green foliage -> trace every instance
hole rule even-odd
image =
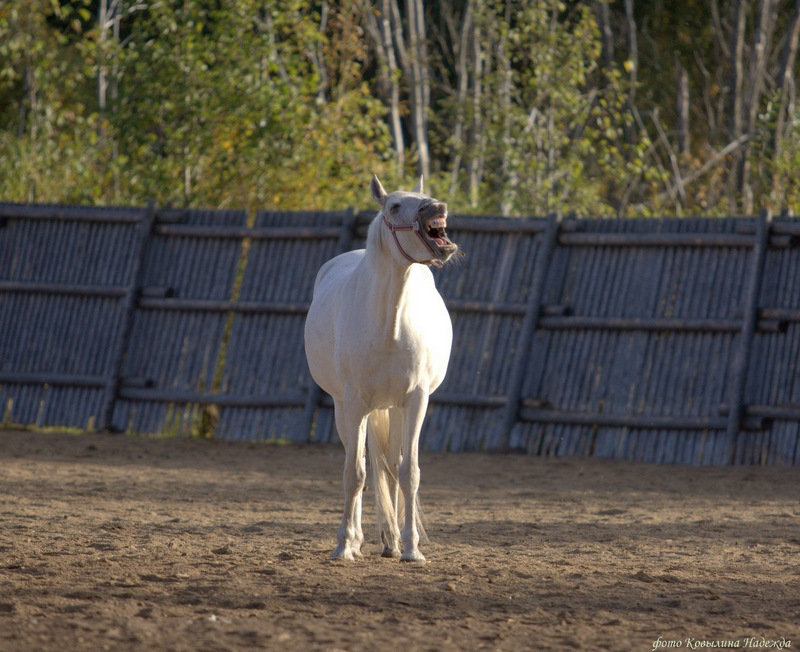
[[[96,0],[4,0],[0,5],[0,200],[140,204],[149,200],[191,206],[298,209],[330,209],[367,204],[365,185],[372,171],[381,174],[389,185],[413,186],[416,150],[411,127],[408,56],[397,43],[400,114],[405,126],[405,170],[397,170],[388,120],[389,96],[375,44],[381,37],[379,7],[391,4],[397,11],[393,29],[403,31],[403,2],[371,3],[355,0],[220,3],[203,0],[121,0],[116,16],[101,26]],[[756,206],[795,207],[800,201],[800,189],[794,171],[800,161],[800,134],[793,94],[782,95],[776,73],[792,18],[787,0],[777,0],[772,41],[764,63],[768,73],[747,144],[732,155],[714,157],[731,139],[728,127],[730,14],[714,17],[709,6],[635,3],[634,14],[626,16],[624,3],[609,3],[613,52],[604,51],[597,1],[440,0],[426,4],[430,101],[426,106],[433,174],[425,186],[446,197],[453,211],[538,215],[557,210],[585,215],[652,215],[662,213],[722,214],[737,208],[746,189]],[[675,66],[689,70],[691,148],[676,154]],[[742,0],[747,5],[746,42],[752,43],[757,3]],[[629,51],[628,18],[638,26],[639,52]],[[746,75],[760,69],[745,60]]]
[[[482,4],[476,9],[480,48],[487,58],[481,103],[483,142],[472,134],[465,141],[452,143],[466,159],[481,155],[487,168],[501,173],[484,176],[477,201],[470,197],[471,206],[459,206],[482,212],[496,212],[499,206],[504,214],[542,215],[556,210],[586,215],[613,215],[617,211],[614,205],[628,184],[660,180],[645,158],[650,144],[648,135],[635,132],[628,100],[630,85],[626,75],[616,67],[600,69],[601,48],[598,27],[589,5],[577,6],[568,12],[565,3],[551,0],[542,3],[500,2]],[[468,196],[466,174],[461,175],[462,196]],[[472,117],[475,107],[468,102],[463,108]]]
[[[535,207],[540,215],[558,209],[566,212],[610,214],[611,209],[604,200],[616,183],[618,174],[623,179],[627,165],[622,150],[633,151],[624,141],[624,130],[630,119],[625,107],[626,93],[623,77],[614,69],[607,69],[602,76],[597,65],[600,55],[599,35],[593,15],[587,7],[582,7],[570,25],[553,19],[553,14],[564,9],[562,3],[550,2],[523,7],[518,18],[519,29],[512,31],[512,59],[518,68],[514,75],[517,103],[512,104],[512,112],[502,117],[511,123],[501,127],[517,134],[510,150],[510,171],[517,184],[511,190],[512,212],[518,212],[525,207]]]
[[[91,113],[87,99],[86,68],[84,60],[76,54],[75,40],[81,37],[82,26],[80,19],[87,12],[83,2],[63,6],[49,0],[34,0],[30,2],[7,2],[0,6],[0,149],[0,195],[5,199],[25,201],[96,201],[103,192],[98,174],[107,154],[95,139],[97,116]]]
[[[756,170],[760,183],[759,193],[769,197],[769,207],[777,213],[787,207],[800,207],[800,178],[796,172],[800,167],[800,119],[799,115],[791,125],[788,133],[775,144],[763,135],[759,140],[755,154],[761,164]],[[775,93],[762,118],[763,123],[769,124],[774,121],[774,110],[780,99]],[[771,149],[777,145],[777,153]]]
[[[338,76],[335,97],[319,97],[319,73],[308,54],[331,45],[318,27],[319,17],[300,0],[273,5],[247,0],[223,7],[196,0],[147,2],[146,10],[125,14],[125,43],[100,38],[97,26],[77,44],[48,23],[48,18],[69,19],[73,3],[40,2],[40,12],[25,12],[26,2],[16,0],[0,12],[0,94],[3,119],[0,144],[6,154],[0,163],[0,195],[6,200],[141,204],[151,198],[180,205],[309,208],[357,203],[368,175],[387,157],[391,141],[383,121],[384,106],[369,93],[356,58]],[[17,122],[14,103],[20,101],[24,74],[35,76],[38,91],[24,124]],[[94,91],[99,67],[107,68],[117,96],[101,116]],[[364,54],[365,46],[358,42],[349,49]]]
[[[325,43],[314,16],[299,1],[263,9],[260,2],[238,2],[233,9],[207,10],[205,3],[187,2],[177,11],[168,3],[151,3],[147,13],[134,24],[130,42],[121,54],[120,103],[111,118],[123,152],[128,154],[129,193],[138,198],[152,197],[181,204],[300,208],[332,202],[345,178],[353,174],[367,175],[370,161],[380,158],[381,134],[374,127],[380,120],[379,108],[361,86],[343,89],[336,102],[322,100],[316,95],[320,77],[306,54]],[[343,137],[353,139],[353,151],[343,151]]]

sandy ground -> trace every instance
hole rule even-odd
[[[422,454],[422,497],[431,543],[423,548],[429,562],[410,565],[378,556],[371,497],[365,501],[365,559],[352,564],[329,559],[340,517],[342,450],[333,446],[293,446],[2,431],[0,435],[0,650],[477,650],[653,650],[663,643],[695,650],[710,642],[730,642],[756,650],[771,642],[800,648],[800,477],[798,469],[660,467],[591,460],[571,460],[475,454]]]

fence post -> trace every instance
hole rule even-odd
[[[553,213],[548,216],[547,227],[543,234],[543,240],[532,278],[526,310],[517,345],[502,419],[500,437],[496,450],[502,451],[508,450],[512,429],[517,421],[525,372],[528,365],[527,353],[537,327],[541,311],[546,280],[552,254],[556,245],[561,222],[561,213]]]
[[[312,442],[312,430],[314,423],[314,416],[322,395],[322,390],[313,379],[309,372],[309,389],[304,407],[303,418],[302,422],[306,424],[305,428],[308,434],[308,441]],[[356,229],[357,215],[353,208],[348,208],[343,215],[339,237],[336,251],[336,255],[344,253],[350,250]]]
[[[112,421],[114,407],[118,398],[125,357],[129,344],[137,302],[141,287],[144,263],[156,215],[155,203],[151,200],[147,205],[144,216],[139,223],[133,258],[133,268],[131,274],[130,281],[123,299],[122,323],[121,323],[115,349],[111,358],[111,367],[105,385],[98,430],[105,431],[111,431],[113,427]]]
[[[753,339],[757,325],[760,296],[772,216],[770,210],[762,210],[758,218],[748,283],[744,299],[742,328],[740,332],[738,345],[731,362],[731,375],[728,405],[729,409],[727,427],[727,438],[731,445],[729,463],[735,463],[738,455],[740,429],[745,410],[745,392]]]

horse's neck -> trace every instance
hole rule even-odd
[[[410,266],[397,264],[388,248],[394,245],[385,235],[378,217],[370,227],[368,234],[365,260],[365,280],[368,287],[369,304],[372,317],[372,323],[377,325],[382,336],[391,342],[399,339],[400,314],[405,305],[411,274]]]

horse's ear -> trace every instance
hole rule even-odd
[[[418,183],[413,192],[422,194],[424,192],[423,187],[423,177],[424,176],[420,175]]]
[[[380,181],[377,176],[373,174],[370,185],[370,189],[372,198],[382,207],[384,206],[386,200],[387,194]]]

